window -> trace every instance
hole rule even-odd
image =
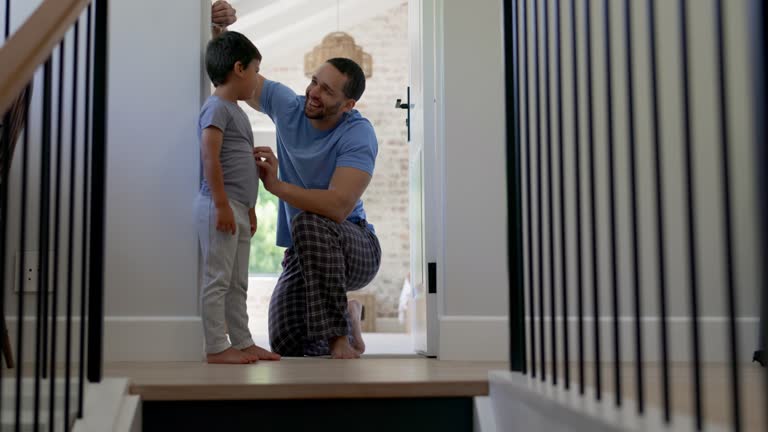
[[[249,261],[249,275],[275,275],[282,272],[281,264],[285,248],[276,246],[278,199],[261,185],[260,185],[256,207],[256,212],[258,224],[258,228],[256,234],[252,237]]]

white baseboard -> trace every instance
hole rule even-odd
[[[509,325],[507,316],[444,316],[439,318],[439,360],[488,361],[509,361]]]
[[[730,361],[729,334],[729,321],[724,317],[704,316],[699,319],[700,354],[703,362],[721,363]],[[688,317],[674,317],[667,318],[668,350],[669,362],[692,362],[691,321]],[[739,343],[738,353],[742,362],[750,362],[758,340],[760,321],[758,317],[741,317],[736,320],[737,332]],[[644,317],[641,321],[644,362],[657,362],[661,360],[660,337],[661,322],[658,317]],[[619,317],[619,328],[622,362],[633,362],[635,357],[635,320],[631,317]],[[613,360],[613,320],[609,317],[602,317],[598,320],[600,332],[602,361]],[[590,362],[594,361],[594,319],[585,317],[583,327],[585,343],[585,361]],[[568,321],[570,361],[578,361],[577,345],[578,325],[577,317],[569,317]],[[545,347],[548,362],[551,357],[551,318],[544,318]],[[559,358],[563,356],[563,342],[562,319],[558,317],[556,328]],[[539,321],[535,319],[536,345],[536,355],[539,355],[541,337],[540,332]],[[526,336],[530,348],[530,327],[526,327]]]
[[[108,362],[127,361],[203,361],[203,338],[200,318],[196,316],[180,317],[164,317],[160,316],[144,317],[125,317],[109,316],[105,318],[104,337],[104,360]],[[36,323],[34,317],[25,317],[23,362],[30,362],[34,359]],[[57,325],[57,362],[63,362],[65,353],[65,320],[60,318]],[[79,332],[80,322],[79,318],[73,318],[72,351],[74,364],[79,362]],[[19,345],[16,341],[17,321],[16,317],[8,317],[7,323],[15,355]]]
[[[105,330],[104,353],[105,361],[203,361],[203,339],[201,319],[195,315],[186,317],[105,317]]]
[[[440,320],[440,358],[446,360],[505,361],[509,360],[509,324],[506,317],[460,316],[442,316]],[[700,317],[699,334],[701,345],[701,360],[705,362],[720,363],[729,361],[729,321],[724,317],[705,317]],[[686,317],[669,317],[667,321],[669,360],[675,362],[691,362],[691,320]],[[758,317],[741,317],[736,320],[740,361],[751,362],[758,338],[760,321]],[[643,338],[643,357],[646,362],[660,362],[660,320],[656,317],[645,317],[641,322]],[[634,319],[620,316],[619,323],[622,362],[634,362],[635,351]],[[601,354],[603,361],[613,358],[613,323],[611,318],[605,317],[599,320],[601,343]],[[594,319],[584,318],[585,360],[589,362],[594,361]],[[578,323],[575,317],[568,318],[570,361],[578,361],[577,341]],[[551,355],[551,320],[545,318],[544,325],[547,361]],[[558,319],[556,328],[559,356],[563,356],[563,343],[562,320]],[[535,320],[536,355],[539,355],[541,339],[539,321]],[[525,331],[530,352],[530,321]]]

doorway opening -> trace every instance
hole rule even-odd
[[[313,50],[329,32],[342,31],[348,33],[372,57],[372,76],[367,79],[366,91],[356,107],[373,125],[379,142],[379,151],[372,181],[362,198],[370,222],[374,225],[382,247],[382,263],[378,275],[369,286],[348,295],[366,305],[366,318],[363,323],[364,338],[367,346],[366,355],[404,355],[415,354],[410,329],[413,302],[408,279],[410,267],[409,174],[409,151],[407,138],[406,111],[395,108],[395,101],[406,97],[410,63],[407,0],[303,0],[288,2],[269,0],[229,0],[238,13],[238,21],[230,27],[251,39],[263,55],[260,73],[269,79],[281,82],[299,94],[303,94],[309,81],[304,70],[305,55]],[[267,322],[269,301],[281,270],[280,264],[284,249],[275,246],[277,198],[261,188],[256,208],[259,228],[251,243],[248,311],[251,330],[257,342],[268,346]],[[252,109],[245,104],[241,104],[251,120],[256,146],[276,146],[275,126],[268,117]]]

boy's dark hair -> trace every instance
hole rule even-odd
[[[262,57],[258,50],[249,39],[240,33],[232,31],[226,31],[209,42],[207,46],[205,59],[207,72],[212,82],[216,87],[225,83],[228,75],[234,68],[235,63],[239,61],[244,67],[248,67],[251,61],[256,60],[261,61]]]
[[[343,91],[346,97],[358,101],[361,97],[365,89],[366,79],[363,70],[357,63],[350,59],[346,58],[333,58],[326,61],[336,68],[336,69],[347,77],[347,81],[343,89]]]

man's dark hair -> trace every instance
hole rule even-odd
[[[244,67],[248,67],[251,61],[256,60],[261,61],[262,57],[258,50],[249,39],[240,33],[232,31],[227,31],[216,37],[209,42],[207,46],[205,59],[207,72],[212,82],[216,87],[225,83],[228,75],[234,68],[235,63],[239,61]]]
[[[346,97],[358,101],[364,92],[366,81],[364,73],[362,69],[357,63],[350,59],[346,58],[333,58],[326,61],[336,68],[336,69],[347,77],[347,81],[343,89],[343,91]]]

